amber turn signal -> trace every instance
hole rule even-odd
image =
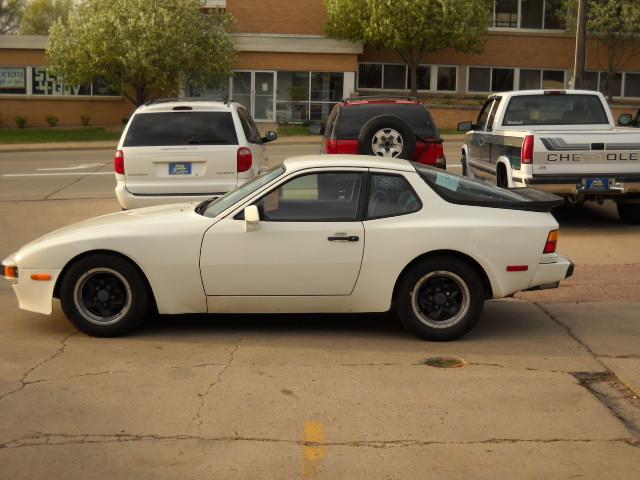
[[[4,274],[5,278],[10,279],[17,279],[18,277],[18,268],[15,266],[4,266]]]
[[[544,254],[548,254],[555,253],[557,245],[558,237],[558,230],[554,230],[550,232],[549,232],[547,240],[544,247],[543,252]]]
[[[51,275],[49,274],[32,274],[31,277],[32,280],[37,281],[47,281],[51,280]]]

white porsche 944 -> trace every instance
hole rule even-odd
[[[407,329],[427,340],[452,340],[468,332],[479,319],[485,300],[509,296],[524,290],[556,287],[573,272],[573,263],[557,254],[558,224],[549,211],[561,201],[558,197],[532,189],[506,190],[404,160],[360,156],[338,155],[293,158],[214,201],[144,208],[105,215],[65,227],[29,243],[3,261],[5,277],[11,281],[21,308],[45,314],[52,313],[52,298],[58,298],[66,315],[80,330],[94,336],[118,336],[130,331],[151,314],[218,313],[294,313],[383,312],[394,308]]]

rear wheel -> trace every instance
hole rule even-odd
[[[120,256],[109,254],[98,254],[82,258],[73,264],[63,276],[60,292],[60,298],[63,310],[66,315],[79,330],[96,337],[111,337],[126,334],[141,324],[150,310],[149,305],[151,299],[146,282],[139,270],[130,262]]]
[[[464,152],[462,153],[461,162],[462,170],[462,174],[464,177],[468,177],[469,176],[468,172],[468,168],[466,158],[466,156]]]
[[[413,266],[404,276],[399,285],[397,303],[398,314],[405,328],[425,340],[445,341],[457,339],[470,331],[480,318],[484,302],[484,288],[481,280],[473,268],[467,263],[455,257],[444,256],[423,261]]]
[[[627,203],[623,201],[619,201],[617,204],[617,208],[619,216],[622,222],[629,224],[635,225],[640,224],[640,203]]]
[[[496,183],[498,187],[503,188],[508,188],[508,185],[506,169],[501,163],[497,168],[496,175]]]

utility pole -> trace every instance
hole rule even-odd
[[[586,58],[586,35],[587,13],[588,0],[578,0],[577,24],[576,31],[576,42],[574,68],[573,76],[574,80],[573,89],[584,88],[584,77]]]

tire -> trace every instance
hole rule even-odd
[[[468,168],[466,160],[466,155],[463,151],[461,159],[462,171],[462,176],[466,177],[470,177],[469,176]]]
[[[640,224],[640,203],[626,203],[620,200],[617,204],[617,208],[620,219],[623,223],[632,225],[636,225]]]
[[[416,147],[416,136],[410,125],[405,121],[398,117],[390,115],[380,115],[370,119],[369,121],[365,123],[360,131],[358,140],[359,144],[359,153],[363,155],[368,155],[388,157],[412,160]]]
[[[425,260],[411,267],[400,282],[397,299],[397,313],[405,328],[424,340],[441,341],[450,341],[461,337],[471,330],[479,320],[484,304],[484,289],[482,281],[474,269],[467,263],[455,257],[444,256]],[[443,311],[446,316],[441,319],[432,317],[440,316]],[[451,297],[455,299],[453,305],[449,305]]]
[[[496,175],[496,185],[501,188],[508,189],[508,183],[506,173],[506,169],[503,165],[499,165],[497,168]]]
[[[111,254],[95,254],[78,260],[70,266],[63,276],[60,291],[60,299],[63,311],[73,324],[84,333],[97,337],[112,337],[124,335],[139,326],[150,312],[150,303],[153,302],[146,280],[137,268],[129,261],[119,256]]]

